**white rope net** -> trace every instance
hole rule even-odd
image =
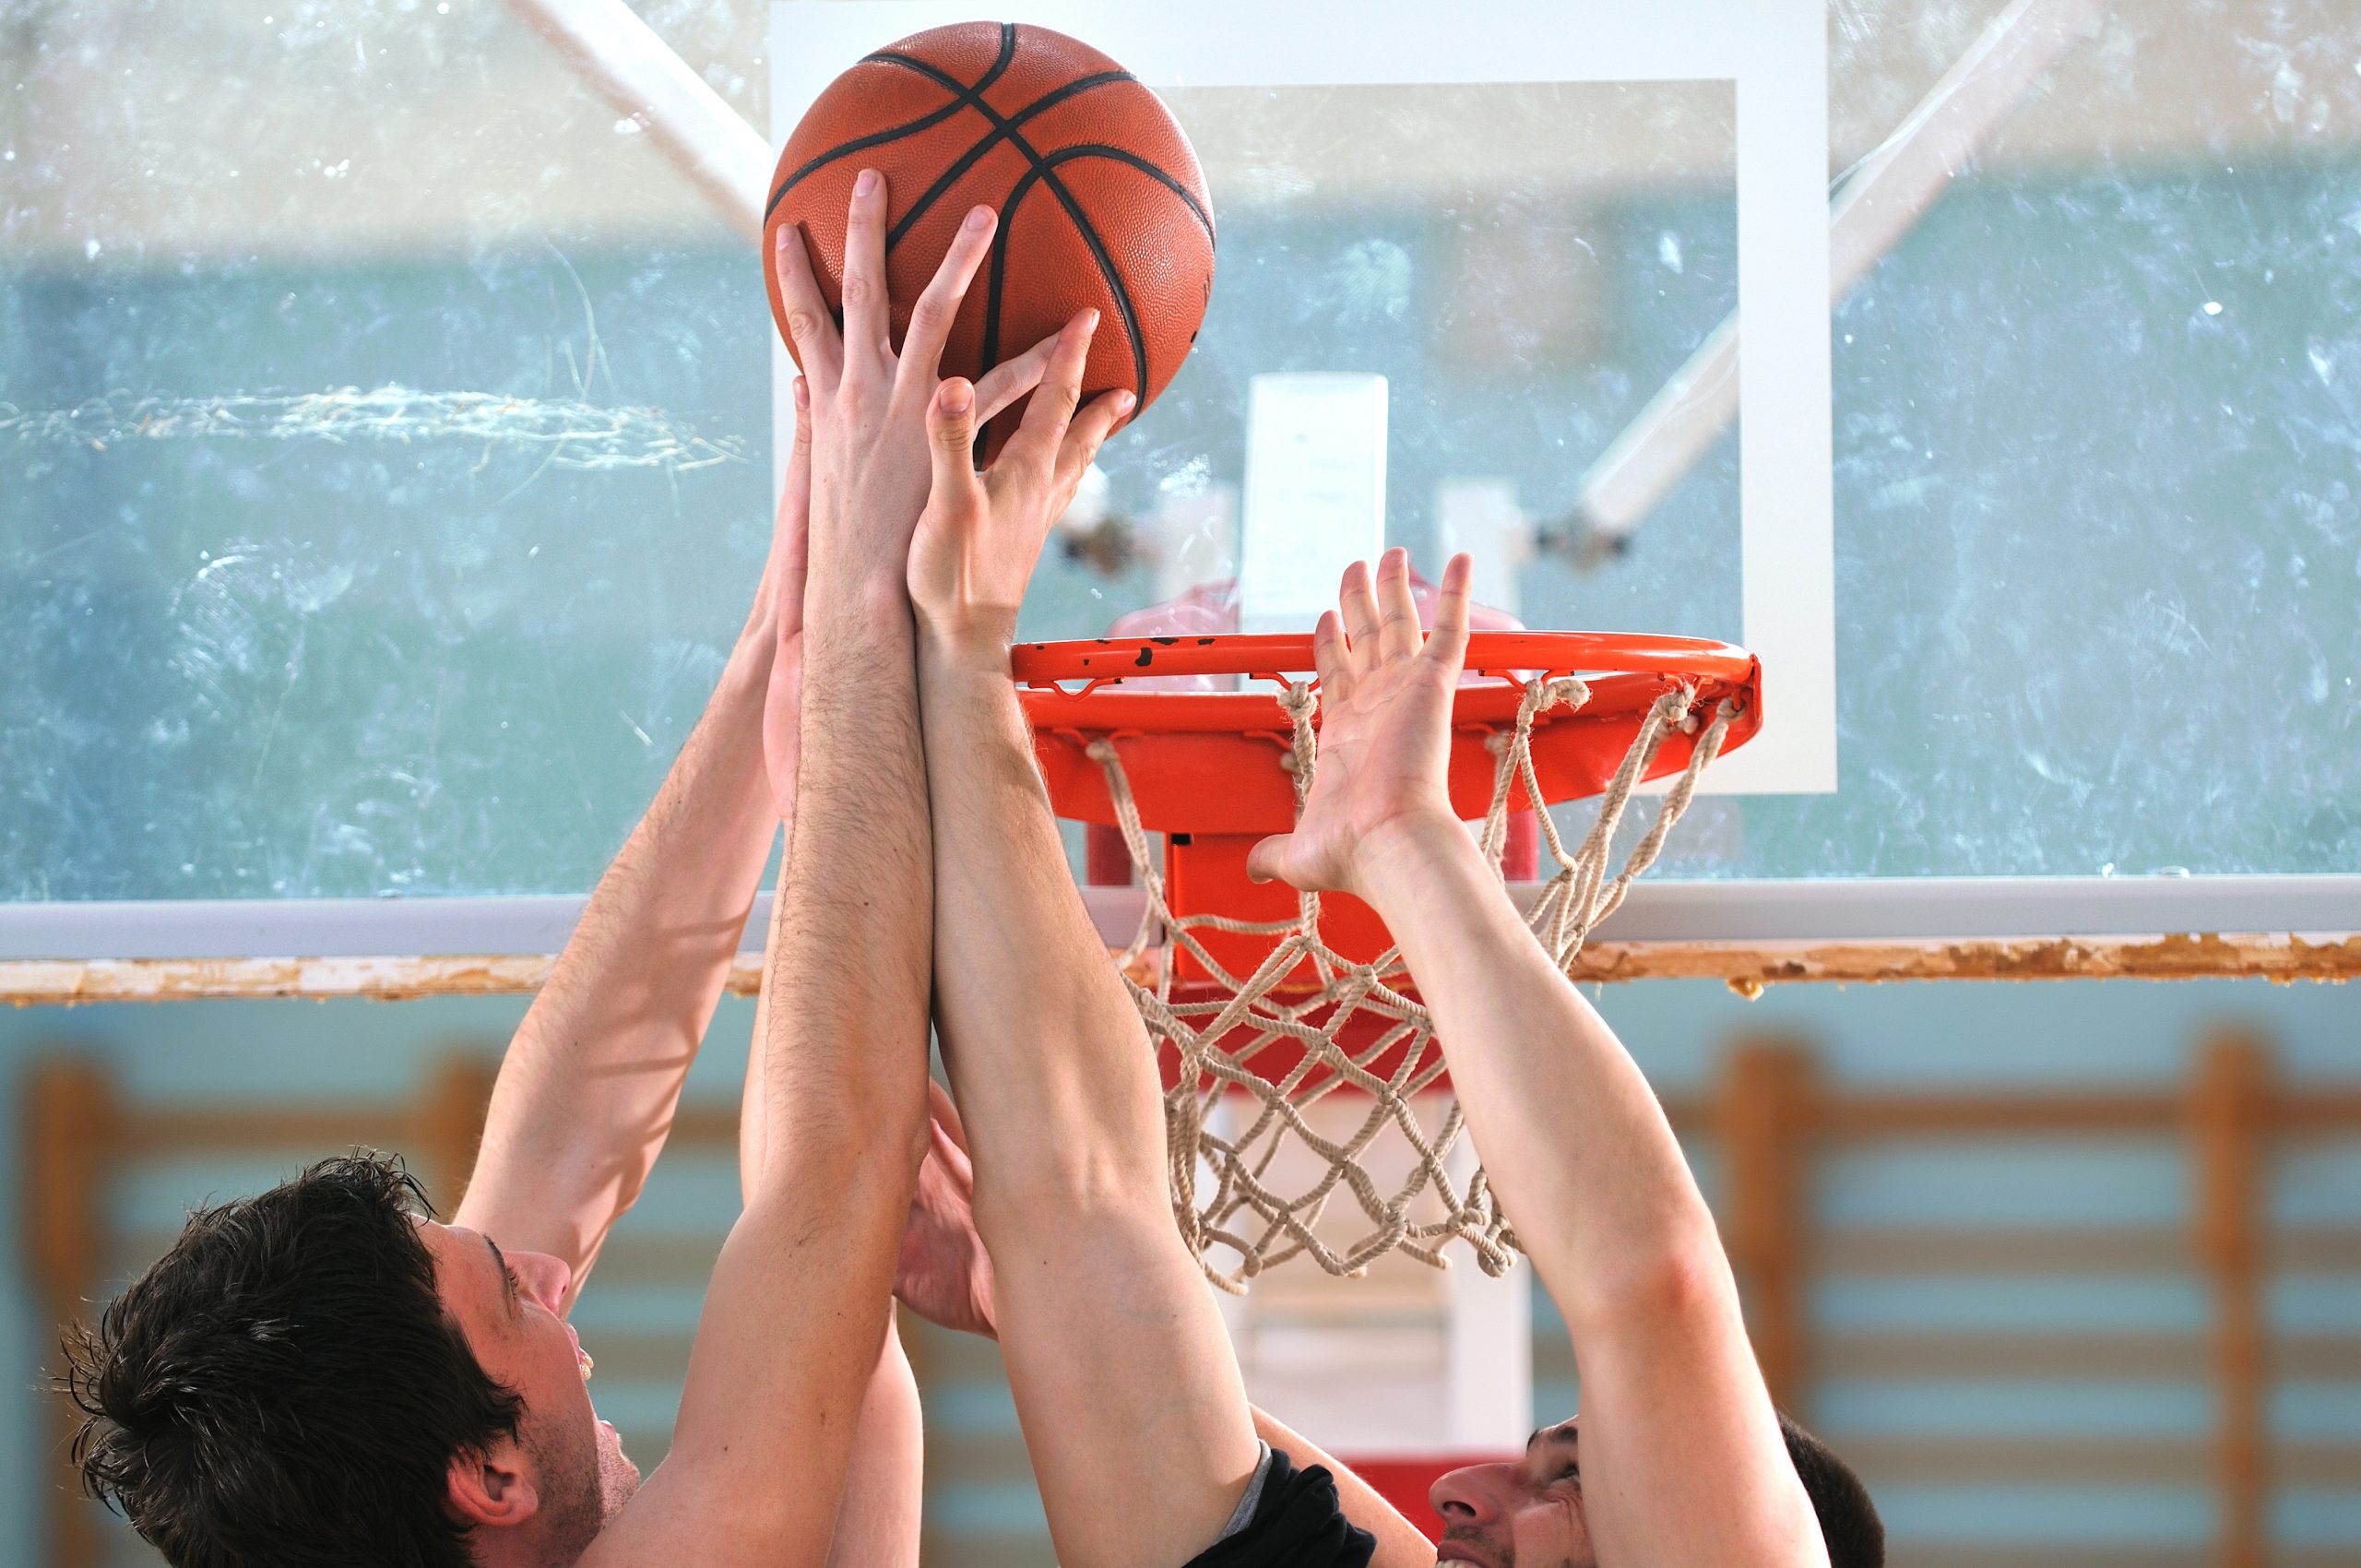
[[[1156,1047],[1177,1052],[1180,1075],[1166,1098],[1170,1191],[1178,1223],[1216,1286],[1240,1294],[1263,1270],[1304,1253],[1332,1275],[1360,1276],[1371,1260],[1392,1251],[1445,1268],[1451,1241],[1464,1241],[1487,1275],[1504,1274],[1519,1247],[1479,1169],[1469,1160],[1456,1181],[1448,1166],[1464,1127],[1455,1100],[1421,1121],[1419,1097],[1433,1095],[1446,1068],[1427,1010],[1395,986],[1407,974],[1395,948],[1365,964],[1344,958],[1321,939],[1319,895],[1303,893],[1294,920],[1261,922],[1173,911],[1116,745],[1102,736],[1088,750],[1105,770],[1121,834],[1146,896],[1142,927],[1118,962]],[[1571,966],[1592,930],[1619,906],[1633,881],[1654,862],[1727,732],[1731,708],[1701,721],[1691,688],[1667,691],[1645,714],[1581,845],[1569,850],[1545,811],[1535,814],[1556,871],[1528,912],[1530,928],[1561,968]],[[1579,711],[1591,695],[1582,680],[1528,681],[1513,726],[1488,742],[1497,759],[1492,798],[1478,840],[1489,861],[1499,866],[1516,783],[1530,802],[1543,800],[1530,752],[1536,718],[1563,705]],[[1638,783],[1673,731],[1695,737],[1691,757],[1651,826],[1609,876],[1610,844]],[[1293,775],[1299,813],[1313,775],[1315,692],[1299,682],[1277,697],[1291,725],[1292,747],[1280,762]],[[1208,931],[1273,938],[1268,956],[1244,977],[1227,968],[1197,934]],[[1210,1002],[1174,999],[1177,950],[1186,950],[1222,994]],[[1309,1114],[1316,1104],[1349,1090],[1361,1112],[1341,1136],[1324,1135]],[[1325,1172],[1298,1191],[1281,1191],[1274,1173],[1291,1143]],[[1359,1210],[1358,1237],[1338,1245],[1327,1218],[1341,1190]],[[1408,1174],[1382,1183],[1372,1168],[1400,1167],[1400,1148],[1372,1158],[1390,1130],[1408,1145]],[[1276,1079],[1256,1071],[1258,1057],[1285,1057],[1284,1041],[1301,1053]],[[1141,958],[1160,946],[1154,986],[1140,983]],[[1240,1260],[1226,1268],[1207,1253],[1218,1246]],[[1308,961],[1317,987],[1292,978]]]

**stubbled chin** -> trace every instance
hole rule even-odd
[[[620,1435],[610,1423],[600,1420],[596,1426],[601,1513],[603,1521],[611,1521],[638,1489],[641,1481],[641,1473],[623,1451]]]

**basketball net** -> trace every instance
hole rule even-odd
[[[1504,1275],[1520,1248],[1479,1168],[1455,1182],[1446,1166],[1464,1127],[1455,1099],[1426,1127],[1415,1102],[1436,1090],[1447,1068],[1427,1010],[1395,983],[1408,977],[1396,947],[1366,964],[1345,959],[1321,940],[1321,896],[1303,892],[1294,920],[1259,922],[1172,909],[1116,744],[1102,735],[1088,750],[1105,770],[1121,832],[1146,898],[1141,927],[1118,963],[1156,1048],[1177,1053],[1180,1074],[1166,1097],[1169,1186],[1177,1222],[1215,1285],[1240,1295],[1263,1270],[1305,1253],[1333,1275],[1359,1277],[1370,1260],[1395,1249],[1438,1268],[1451,1266],[1445,1247],[1464,1241],[1485,1274]],[[1593,929],[1619,907],[1635,878],[1655,861],[1734,717],[1726,706],[1701,729],[1691,688],[1674,687],[1651,707],[1605,792],[1587,837],[1570,852],[1546,812],[1536,813],[1556,871],[1528,911],[1528,926],[1561,970],[1571,966]],[[1535,718],[1563,704],[1578,711],[1590,698],[1581,680],[1528,681],[1513,726],[1487,742],[1497,759],[1493,793],[1478,842],[1489,862],[1499,868],[1513,800],[1543,800],[1530,754]],[[1699,737],[1653,825],[1610,878],[1610,843],[1632,792],[1673,730]],[[1297,682],[1276,698],[1291,724],[1291,749],[1281,764],[1292,774],[1299,818],[1314,774],[1316,692]],[[1226,968],[1195,935],[1206,930],[1274,938],[1269,956],[1243,979]],[[1312,1153],[1326,1173],[1298,1193],[1275,1192],[1267,1178],[1290,1139]],[[1366,1111],[1342,1138],[1324,1137],[1305,1115],[1315,1103],[1343,1092],[1366,1099]],[[1409,1175],[1382,1189],[1362,1158],[1391,1129],[1409,1144]],[[1363,1234],[1339,1247],[1316,1232],[1340,1189],[1359,1207]],[[1175,950],[1184,948],[1212,979],[1212,1001],[1174,998]],[[1255,1071],[1255,1060],[1289,1041],[1301,1055],[1276,1079]],[[1240,1259],[1227,1269],[1206,1254],[1219,1245]],[[1307,990],[1298,974],[1308,964],[1318,983]]]

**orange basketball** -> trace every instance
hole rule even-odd
[[[929,30],[869,55],[835,79],[789,137],[775,172],[766,215],[766,243],[783,223],[801,226],[822,288],[838,315],[848,204],[859,171],[873,166],[887,177],[887,268],[896,342],[968,209],[985,204],[1000,213],[999,228],[949,337],[943,374],[972,378],[1050,335],[1085,306],[1101,312],[1085,374],[1083,398],[1127,386],[1145,408],[1172,378],[1195,339],[1211,291],[1216,238],[1209,196],[1192,147],[1161,100],[1109,58],[1074,39],[1038,27],[974,22]],[[785,315],[775,277],[768,285],[775,319],[785,335]]]

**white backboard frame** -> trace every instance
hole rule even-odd
[[[1825,13],[1823,0],[1669,0],[1642,8],[1603,0],[1505,0],[1442,16],[1431,5],[1401,0],[1198,0],[1186,6],[1109,0],[1037,0],[1024,20],[1086,39],[1154,88],[1726,80],[1736,89],[1739,312],[1747,326],[1739,363],[1741,637],[1763,662],[1765,724],[1754,740],[1707,772],[1702,788],[1714,794],[1828,793],[1837,789]],[[839,72],[866,53],[915,31],[977,19],[972,6],[938,0],[774,0],[771,27],[773,141],[777,141]],[[792,442],[791,361],[775,350],[775,427],[781,461]]]

